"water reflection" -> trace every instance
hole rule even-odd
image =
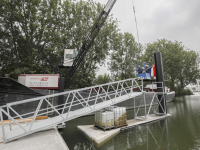
[[[176,98],[173,102],[168,103],[168,110],[171,116],[165,119],[148,124],[134,127],[121,133],[97,149],[94,144],[87,139],[82,134],[77,131],[77,125],[84,125],[93,124],[94,120],[94,116],[90,116],[77,119],[66,123],[66,128],[63,133],[63,137],[70,149],[79,150],[126,150],[130,149],[139,150],[171,150],[175,149],[179,150],[198,149],[200,148],[200,120],[199,116],[200,112],[200,98],[197,96],[187,96],[183,97]],[[133,115],[133,110],[129,110],[127,113],[129,119],[132,119]]]
[[[163,120],[149,124],[133,127],[133,128],[119,134],[119,135],[112,139],[112,142],[109,142],[97,149],[102,150],[104,150],[108,148],[109,146],[109,150],[117,150],[140,149],[150,150],[151,149],[164,149],[163,144],[164,143],[168,143],[169,136],[168,129],[168,124],[167,119],[165,119]]]

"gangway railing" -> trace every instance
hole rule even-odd
[[[137,96],[142,95],[142,92],[137,92],[133,92],[133,88],[138,88],[142,91],[143,88],[137,83],[137,79],[133,78],[132,79],[128,79],[110,83],[85,88],[81,89],[68,91],[61,93],[24,100],[16,102],[9,103],[6,105],[0,107],[0,113],[2,130],[4,143],[14,140],[19,138],[47,128],[76,118],[93,112],[104,108],[124,101]],[[60,105],[53,106],[49,99],[56,97],[58,97],[62,95],[65,99],[65,103]],[[22,111],[26,106],[26,105],[31,103],[33,103],[34,111],[24,113],[14,108],[21,107]],[[36,121],[36,117],[43,116],[51,112],[54,113],[54,117],[44,120]],[[3,122],[3,116],[7,116],[9,121],[7,124]],[[30,117],[32,120],[30,123],[25,120]],[[51,107],[43,107],[43,105],[48,105]],[[18,122],[22,121],[25,123],[21,124]]]
[[[165,105],[167,92],[165,92],[164,83],[162,82],[152,82],[152,91],[150,92],[143,91],[143,80],[141,80],[142,82],[142,87],[141,92],[143,93],[142,96],[143,96],[140,101],[139,106],[138,104],[136,109],[135,98],[134,99],[134,119],[136,119],[143,120],[143,119],[147,120],[148,117],[152,115],[152,114],[149,113],[152,111],[154,115],[162,115],[167,116],[167,112],[166,107]],[[161,84],[161,87],[157,87],[156,89],[162,89],[162,92],[155,92],[153,89],[153,85],[158,83]],[[140,110],[143,105],[144,109],[144,116],[138,116]],[[158,108],[160,107],[163,112],[164,113],[159,113]],[[153,96],[151,98],[151,99],[145,97],[149,95]],[[164,101],[164,108],[160,103]],[[158,95],[161,95],[161,98],[159,99],[158,100]],[[148,106],[147,107],[147,102],[150,105]],[[157,105],[154,104],[157,103]]]

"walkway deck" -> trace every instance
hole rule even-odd
[[[57,128],[53,127],[50,128],[27,136],[5,144],[4,145],[2,136],[3,138],[1,127],[0,125],[0,149],[3,150],[16,150],[14,149],[23,150],[45,150],[43,149],[53,150],[57,149],[62,150],[69,150],[69,149],[58,131]],[[4,129],[9,130],[8,126]]]
[[[81,109],[79,109],[75,111],[70,111],[69,114],[67,113],[51,118],[39,121],[40,122],[35,122],[32,126],[32,128],[30,123],[30,125],[25,126],[22,128],[15,129],[9,132],[6,137],[7,141],[8,142],[16,139],[39,131],[55,125],[58,124],[74,119],[84,115],[89,114],[93,112],[109,106],[122,102],[130,98],[142,95],[142,92],[133,92],[135,93],[131,93],[131,95],[124,95],[116,98],[114,102],[110,100],[99,103],[94,106],[95,105],[90,105],[90,107],[85,107]],[[25,132],[24,129],[27,131],[28,131],[30,127],[31,127],[31,130],[28,132]],[[91,108],[95,108],[96,109],[91,109]]]

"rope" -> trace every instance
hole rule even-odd
[[[137,25],[136,13],[135,12],[134,1],[132,0],[133,8],[133,9],[135,20],[137,33],[138,45],[138,50],[140,51],[139,38],[139,33]]]

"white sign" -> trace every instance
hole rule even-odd
[[[18,78],[18,82],[28,87],[38,89],[58,89],[59,87],[59,80],[60,76],[58,75],[49,75],[41,74],[43,75],[37,74],[38,75],[26,74],[22,74],[24,75],[19,75]]]

